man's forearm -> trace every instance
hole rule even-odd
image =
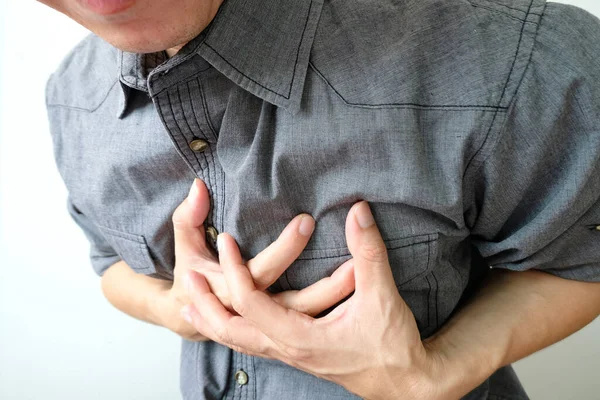
[[[102,276],[102,289],[105,296],[110,303],[121,311],[137,319],[157,325],[162,325],[159,319],[154,306],[156,301],[172,286],[172,282],[162,280],[135,273],[125,262],[121,261],[111,266]]]
[[[434,364],[440,366],[433,374],[440,386],[437,391],[443,399],[459,398],[475,388],[500,367],[507,365],[561,340],[587,325],[600,314],[600,283],[586,283],[567,280],[537,271],[517,272],[493,269],[487,282],[477,295],[437,333],[425,341],[426,346],[438,361]]]

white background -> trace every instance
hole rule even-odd
[[[136,321],[114,310],[102,296],[97,276],[93,273],[88,260],[88,242],[65,211],[66,192],[55,167],[44,107],[44,86],[47,78],[67,52],[86,34],[85,30],[61,15],[31,0],[0,0],[0,372],[0,399],[95,400],[178,399],[179,339],[165,330]],[[517,369],[532,399],[552,400],[559,399],[600,400],[600,319],[570,338],[519,363]],[[600,3],[596,0],[567,1],[600,16]]]

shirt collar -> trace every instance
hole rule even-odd
[[[195,53],[201,56],[216,69],[242,88],[266,101],[283,108],[295,114],[300,108],[310,53],[324,0],[225,0],[215,18],[203,33],[189,43],[174,57],[161,66],[162,69],[172,69]],[[119,113],[121,117],[127,106],[128,92],[131,88],[148,92],[147,79],[149,70],[165,60],[153,54],[142,55],[124,52],[120,52],[119,63],[119,78],[123,91]]]

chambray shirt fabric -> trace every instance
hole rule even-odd
[[[301,289],[330,274],[350,256],[344,238],[344,221],[350,207],[360,199],[369,201],[387,246],[397,288],[413,312],[423,338],[442,327],[491,267],[522,271],[535,269],[573,280],[600,282],[600,163],[600,21],[578,8],[535,0],[409,0],[405,1],[273,0],[226,0],[209,27],[168,61],[164,53],[142,55],[120,52],[92,34],[76,47],[50,79],[47,88],[47,104],[57,166],[69,191],[68,210],[90,240],[92,268],[100,275],[112,264],[123,259],[135,272],[171,280],[174,262],[171,214],[186,195],[195,176],[208,185],[212,207],[206,224],[235,236],[245,257],[251,258],[271,243],[294,216],[305,211],[314,216],[318,224],[307,249],[270,290]],[[182,342],[181,387],[183,399],[356,399],[343,388],[280,363],[237,353],[217,344]],[[528,398],[510,366],[500,369],[465,399],[524,399]],[[200,138],[209,144],[204,151],[192,151],[190,143]],[[233,377],[241,369],[249,375],[248,384],[238,385]]]

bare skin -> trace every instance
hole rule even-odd
[[[360,227],[360,218],[367,216],[364,203],[357,205],[348,216],[346,238],[354,259],[352,268],[342,266],[337,275],[304,293],[289,293],[275,297],[265,292],[263,286],[281,274],[306,244],[306,235],[288,235],[268,253],[269,263],[243,262],[234,239],[225,234],[221,236],[221,260],[206,252],[200,216],[203,201],[191,201],[192,208],[185,201],[175,213],[192,216],[193,225],[176,224],[176,279],[174,284],[134,274],[123,262],[110,267],[102,279],[104,294],[116,307],[137,318],[165,326],[184,337],[199,340],[211,339],[237,350],[263,357],[275,358],[320,377],[333,381],[366,398],[379,399],[456,399],[469,392],[500,367],[548,346],[581,329],[600,314],[600,284],[570,281],[536,271],[522,272],[494,271],[487,286],[433,337],[423,342],[419,341],[413,315],[394,288],[386,253],[376,226]],[[146,53],[166,50],[171,56],[204,29],[216,15],[223,0],[41,0],[47,5],[67,15],[116,47],[131,52]],[[356,287],[354,295],[323,320],[314,319],[315,312]],[[377,329],[376,334],[364,336],[363,324],[371,324]],[[304,215],[290,223],[288,233],[297,230]],[[337,293],[321,300],[322,293]],[[348,363],[349,356],[361,363]]]
[[[247,354],[276,359],[321,378],[334,382],[365,399],[445,400],[461,398],[480,384],[496,370],[560,340],[585,326],[600,314],[600,284],[570,281],[537,271],[520,272],[493,271],[489,280],[476,297],[434,336],[422,342],[412,312],[400,296],[394,282],[385,246],[366,202],[360,202],[351,209],[346,222],[346,236],[353,263],[356,290],[350,298],[325,317],[317,319],[284,307],[268,297],[255,286],[247,264],[242,259],[234,239],[226,233],[219,235],[220,263],[232,297],[233,313],[226,309],[215,297],[203,276],[192,271],[188,273],[192,283],[188,290],[194,305],[184,308],[185,317],[210,339]]]
[[[215,16],[223,0],[38,0],[43,3],[66,15],[116,47],[126,51],[140,53],[148,53],[166,50],[171,57],[184,45],[203,31]]]
[[[191,302],[188,296],[189,284],[186,272],[195,271],[204,276],[214,294],[223,306],[232,311],[231,297],[217,257],[205,241],[205,233],[203,224],[209,211],[209,195],[206,187],[202,181],[195,179],[187,199],[183,201],[173,214],[173,221],[175,232],[175,251],[176,261],[173,282],[153,278],[135,273],[122,261],[111,266],[102,276],[102,286],[105,297],[118,309],[135,318],[165,327],[188,340],[203,341],[208,338],[183,319],[180,313],[181,308]],[[330,277],[324,279],[300,291],[288,291],[273,295],[266,290],[292,263],[300,254],[306,245],[314,229],[314,220],[309,215],[300,215],[291,221],[276,241],[247,263],[255,283],[265,294],[284,307],[314,316],[334,305],[353,292],[354,286],[353,270],[350,264],[344,264]]]

